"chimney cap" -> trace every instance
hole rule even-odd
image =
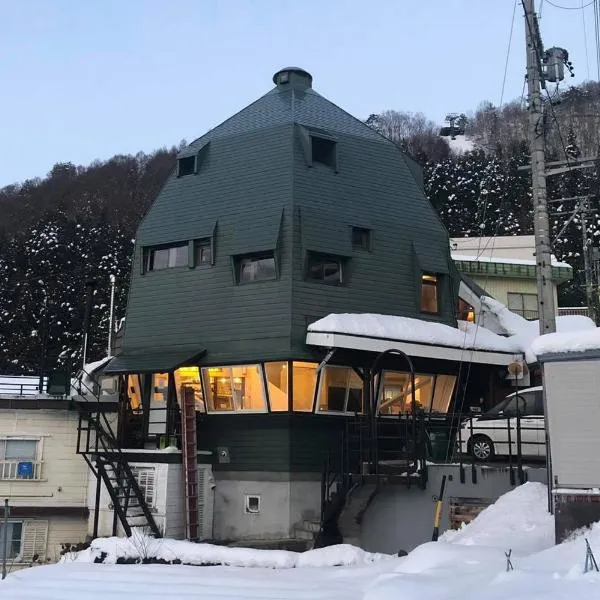
[[[298,87],[311,88],[312,86],[312,75],[303,69],[298,67],[286,67],[276,72],[273,76],[273,82],[279,87],[289,85],[293,85]]]

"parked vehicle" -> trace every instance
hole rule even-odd
[[[462,424],[459,440],[460,447],[463,454],[468,453],[478,460],[483,461],[489,460],[496,456],[509,456],[509,446],[512,457],[517,457],[517,408],[520,412],[521,456],[526,457],[546,457],[546,438],[542,386],[520,390],[507,396],[504,400],[488,411],[480,416],[470,418]]]

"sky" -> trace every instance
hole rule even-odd
[[[520,0],[469,0],[0,0],[0,186],[46,175],[57,161],[86,165],[119,154],[145,152],[195,139],[271,89],[273,72],[290,65],[306,68],[313,76],[314,89],[360,119],[388,109],[423,113],[440,124],[447,112],[472,112],[484,99],[499,105],[508,54],[508,67],[503,101],[522,97],[524,77],[524,25]],[[551,0],[555,4],[578,10],[559,9],[546,0],[541,5],[541,30],[545,47],[560,46],[568,49],[577,76],[562,85],[597,79],[593,8],[577,9],[590,0]],[[507,52],[513,22],[511,50]]]

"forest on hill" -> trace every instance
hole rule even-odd
[[[177,147],[159,149],[151,154],[121,155],[86,166],[57,163],[47,176],[0,188],[0,374],[37,373],[43,361],[47,370],[59,366],[78,366],[81,359],[85,282],[94,278],[98,283],[94,298],[88,358],[92,360],[105,355],[111,273],[116,279],[115,318],[124,317],[135,231],[138,224],[174,166]],[[439,127],[423,115],[391,110],[369,116],[366,123],[395,142],[423,166],[426,193],[452,236],[503,235],[531,234],[533,229],[529,173],[518,168],[528,164],[527,111],[519,100],[499,108],[485,102],[468,117],[466,134],[473,143],[473,150],[457,153],[439,133]],[[549,160],[598,155],[600,120],[600,83],[587,83],[547,97],[546,104],[547,153]],[[572,171],[548,179],[549,199],[590,195],[590,211],[586,224],[594,242],[600,235],[598,196],[599,167]],[[576,277],[559,291],[562,305],[583,305],[581,218],[572,219],[553,245],[555,256],[573,265]],[[575,207],[573,201],[552,204],[552,227],[554,236],[560,233]]]

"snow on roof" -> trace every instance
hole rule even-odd
[[[489,297],[482,297],[481,304],[496,316],[500,324],[513,341],[525,352],[527,363],[536,362],[539,350],[544,347],[542,339],[554,335],[562,335],[567,336],[563,344],[577,345],[577,340],[595,331],[596,327],[594,322],[589,317],[578,315],[565,315],[556,317],[557,334],[539,335],[539,320],[529,321],[507,309],[503,304]]]
[[[531,351],[537,356],[542,356],[548,354],[558,354],[578,352],[583,352],[591,350],[600,350],[600,328],[594,327],[593,329],[585,330],[561,332],[552,333],[541,336],[534,340],[531,346]]]
[[[454,261],[476,262],[483,262],[503,264],[525,265],[532,266],[536,265],[535,259],[524,259],[490,256],[483,256],[464,255],[459,252],[454,251],[451,252],[451,256]],[[551,265],[555,267],[571,269],[571,265],[559,261],[553,256],[551,259]]]
[[[509,339],[497,335],[492,332],[481,327],[476,328],[471,324],[464,326],[464,330],[457,329],[441,323],[432,322],[406,317],[368,313],[360,314],[346,313],[342,314],[331,314],[307,326],[309,332],[330,333],[341,333],[351,335],[395,339],[408,342],[466,349],[484,350],[509,353],[520,352],[520,348]]]

